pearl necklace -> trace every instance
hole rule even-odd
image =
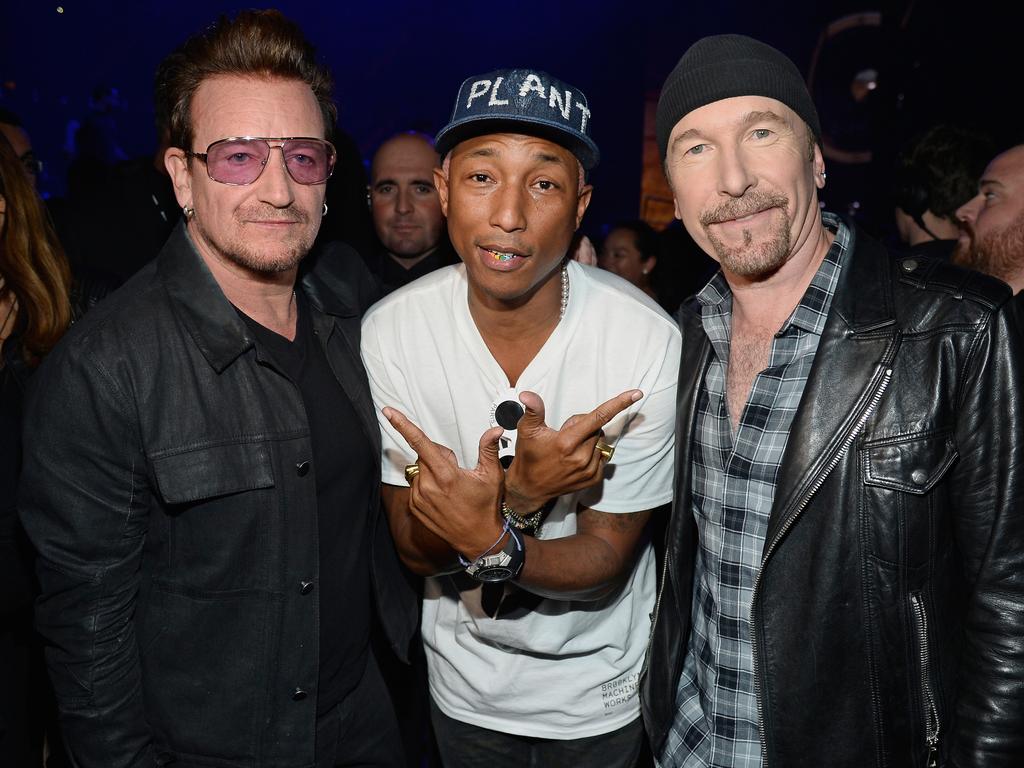
[[[559,321],[563,318],[566,312],[569,298],[569,287],[568,268],[567,263],[563,262],[561,269],[561,295],[560,302]]]

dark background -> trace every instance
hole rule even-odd
[[[831,21],[853,11],[881,11],[883,26],[829,41],[820,54],[815,92],[825,130],[850,146],[868,145],[875,153],[873,168],[846,173],[830,163],[831,206],[842,208],[854,198],[883,224],[881,189],[893,152],[907,137],[936,120],[958,120],[990,129],[1001,146],[1020,140],[1018,103],[1022,94],[1020,18],[993,3],[880,2],[660,2],[452,2],[441,4],[406,2],[324,3],[284,0],[276,6],[302,26],[334,73],[341,123],[367,159],[379,142],[397,130],[415,128],[433,133],[446,122],[458,85],[465,77],[508,65],[544,69],[586,91],[592,108],[593,133],[604,159],[592,177],[597,192],[583,228],[593,233],[602,223],[636,215],[639,208],[644,96],[656,90],[688,44],[708,33],[737,32],[754,35],[784,50],[806,74],[823,29]],[[116,86],[122,103],[116,114],[118,141],[129,156],[150,154],[155,142],[151,96],[153,70],[161,58],[177,44],[224,12],[247,6],[221,0],[148,3],[66,0],[4,1],[0,17],[0,104],[20,113],[47,168],[40,187],[48,195],[63,194],[67,123],[86,114],[90,92],[98,85]],[[855,105],[847,92],[853,74],[868,67],[878,70],[878,87],[867,104]]]

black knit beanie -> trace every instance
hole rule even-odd
[[[728,34],[705,37],[699,40],[687,50],[666,80],[659,97],[656,120],[657,136],[661,158],[665,158],[672,129],[686,114],[704,105],[727,98],[741,96],[760,96],[773,98],[788,106],[805,121],[819,143],[822,137],[817,113],[802,76],[792,61],[775,48],[747,36]]]

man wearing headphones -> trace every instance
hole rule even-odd
[[[929,129],[912,141],[901,154],[897,162],[893,187],[893,199],[898,235],[910,254],[948,259],[956,245],[960,233],[956,210],[974,196],[981,172],[992,153],[991,142],[980,133],[953,125],[939,124]]]

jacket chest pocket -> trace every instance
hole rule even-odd
[[[269,544],[280,523],[280,498],[275,487],[271,444],[264,441],[213,445],[151,458],[155,484],[163,505],[160,528],[166,548],[160,560],[163,566],[157,577],[173,588],[214,597],[226,590],[250,589],[264,585],[269,575],[267,564]]]
[[[944,494],[934,493],[959,456],[953,435],[948,431],[935,431],[906,436],[869,441],[860,446],[865,502],[864,508],[872,554],[885,563],[913,567],[921,564],[930,556],[934,541],[934,516],[944,505]]]
[[[864,479],[865,484],[918,495],[931,491],[959,456],[952,434],[945,431],[926,435],[866,442],[862,448]]]
[[[274,483],[270,445],[265,443],[253,442],[216,445],[171,453],[151,459],[158,492],[166,505],[187,504],[246,491],[272,487]]]

